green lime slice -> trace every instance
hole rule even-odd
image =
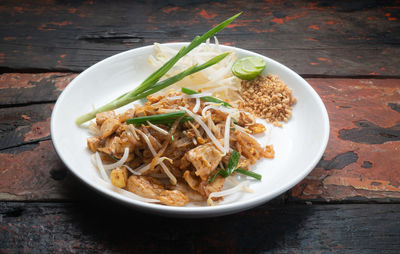
[[[253,79],[259,75],[264,69],[266,64],[264,60],[260,57],[256,56],[252,56],[250,57],[246,57],[239,59],[233,64],[232,69],[233,74],[239,78],[245,80],[249,80]]]

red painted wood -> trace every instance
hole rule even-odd
[[[66,86],[78,74],[59,73],[24,74],[24,73],[17,74],[13,73],[5,74],[0,75],[0,105],[8,105],[23,104],[39,102],[44,102],[55,101],[61,92]]]
[[[324,101],[330,118],[331,130],[330,140],[322,161],[302,182],[291,190],[291,199],[306,201],[323,201],[374,200],[381,202],[400,199],[400,158],[398,154],[400,147],[399,136],[400,108],[400,79],[307,79]],[[67,194],[76,184],[62,186],[69,179],[65,169],[55,153],[50,141],[41,141],[50,139],[49,125],[52,103],[30,104],[29,90],[30,79],[41,84],[35,87],[37,95],[47,90],[57,95],[65,86],[67,80],[71,80],[75,75],[56,73],[44,74],[6,74],[0,75],[2,94],[15,93],[16,88],[24,99],[25,106],[0,108],[0,124],[3,128],[0,139],[3,150],[0,150],[0,196],[4,200],[70,199],[71,195]],[[358,135],[365,136],[364,140],[358,140]],[[367,136],[363,131],[370,131]]]
[[[307,79],[322,98],[327,108],[330,120],[331,130],[329,142],[323,158],[327,162],[319,164],[302,182],[292,189],[291,193],[293,197],[304,200],[340,201],[354,199],[380,199],[388,201],[400,198],[400,112],[392,109],[393,105],[400,106],[400,80],[396,79],[375,80],[357,79]],[[370,134],[367,139],[370,143],[361,143],[353,136],[354,140],[346,140],[339,134],[345,130],[361,128],[356,125],[360,121],[368,122],[380,128],[378,132]],[[375,141],[386,140],[385,133],[389,130],[393,131],[392,135],[397,136],[392,139],[394,140],[376,144]],[[346,156],[334,160],[339,156],[346,153],[354,154],[346,159],[352,163],[340,163]]]
[[[89,252],[144,253],[154,252],[171,253],[181,252],[296,253],[300,251],[314,253],[399,253],[399,204],[325,204],[329,202],[349,203],[354,202],[399,202],[400,192],[400,78],[400,48],[400,1],[305,1],[160,1],[39,1],[5,0],[0,2],[0,74],[0,96],[0,253],[45,252],[85,253]],[[331,130],[329,144],[321,161],[307,177],[290,191],[263,206],[231,216],[199,220],[166,219],[138,213],[107,199],[91,190],[74,177],[64,166],[55,152],[50,139],[49,125],[51,110],[58,95],[75,76],[72,72],[80,72],[96,62],[117,53],[157,42],[188,41],[238,11],[243,11],[241,17],[218,35],[221,43],[255,51],[283,63],[305,77],[328,77],[307,79],[325,102],[330,118]],[[337,77],[357,77],[372,77],[369,79],[338,79]],[[319,202],[324,205],[301,205],[293,203]]]

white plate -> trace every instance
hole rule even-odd
[[[255,193],[242,193],[226,199],[223,203],[212,207],[172,207],[140,202],[121,195],[98,184],[95,178],[100,176],[90,161],[90,153],[86,147],[86,139],[89,135],[86,128],[79,127],[74,123],[77,117],[92,110],[93,105],[97,107],[109,102],[123,93],[131,90],[155,70],[147,62],[148,55],[153,54],[153,46],[147,46],[124,52],[108,58],[90,67],[74,79],[66,88],[59,97],[53,111],[51,121],[51,135],[56,150],[61,159],[72,172],[91,187],[109,197],[143,211],[169,216],[184,217],[208,217],[229,214],[245,210],[262,204],[288,190],[300,181],[313,169],[320,159],[327,145],[329,134],[329,121],[326,109],[319,96],[307,82],[293,71],[281,64],[269,58],[262,56],[267,64],[264,74],[270,73],[276,75],[290,87],[298,101],[293,110],[292,118],[281,128],[273,127],[269,138],[266,134],[258,139],[262,143],[273,143],[276,157],[272,160],[264,159],[255,165],[255,171],[263,176],[262,181],[252,181],[250,187]],[[233,47],[223,46],[223,49],[236,51],[239,57],[259,54]],[[188,43],[173,43],[168,45],[179,49]]]

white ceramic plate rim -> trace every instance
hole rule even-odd
[[[307,176],[317,164],[325,151],[329,137],[329,120],[327,111],[321,99],[314,89],[301,77],[296,73],[287,67],[274,60],[259,54],[246,50],[230,46],[220,45],[225,50],[229,50],[246,55],[256,55],[262,57],[275,64],[280,68],[296,77],[296,81],[300,82],[303,88],[307,90],[313,98],[322,112],[323,130],[323,136],[319,146],[318,153],[299,174],[295,176],[278,190],[266,194],[262,194],[246,202],[238,203],[235,202],[224,204],[220,206],[190,207],[178,207],[166,206],[155,204],[146,203],[128,198],[104,187],[85,180],[78,171],[68,162],[63,155],[60,145],[55,138],[57,132],[55,120],[55,116],[59,110],[63,101],[75,87],[79,82],[83,75],[101,64],[106,64],[114,59],[119,57],[124,54],[131,53],[134,51],[140,51],[154,46],[150,45],[119,53],[95,64],[84,71],[79,75],[66,87],[57,100],[52,113],[51,122],[51,135],[55,149],[61,159],[73,174],[94,189],[105,195],[113,198],[124,203],[132,205],[137,208],[148,212],[172,216],[195,217],[206,217],[224,215],[246,210],[264,203],[277,196],[287,191]],[[181,42],[179,43],[168,43],[165,45],[174,46],[184,46],[188,44],[187,42]]]

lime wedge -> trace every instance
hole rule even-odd
[[[233,64],[232,69],[232,73],[239,78],[245,80],[249,80],[253,79],[259,75],[264,69],[266,64],[264,60],[260,57],[256,56],[252,56],[250,57],[246,57],[239,59]]]

